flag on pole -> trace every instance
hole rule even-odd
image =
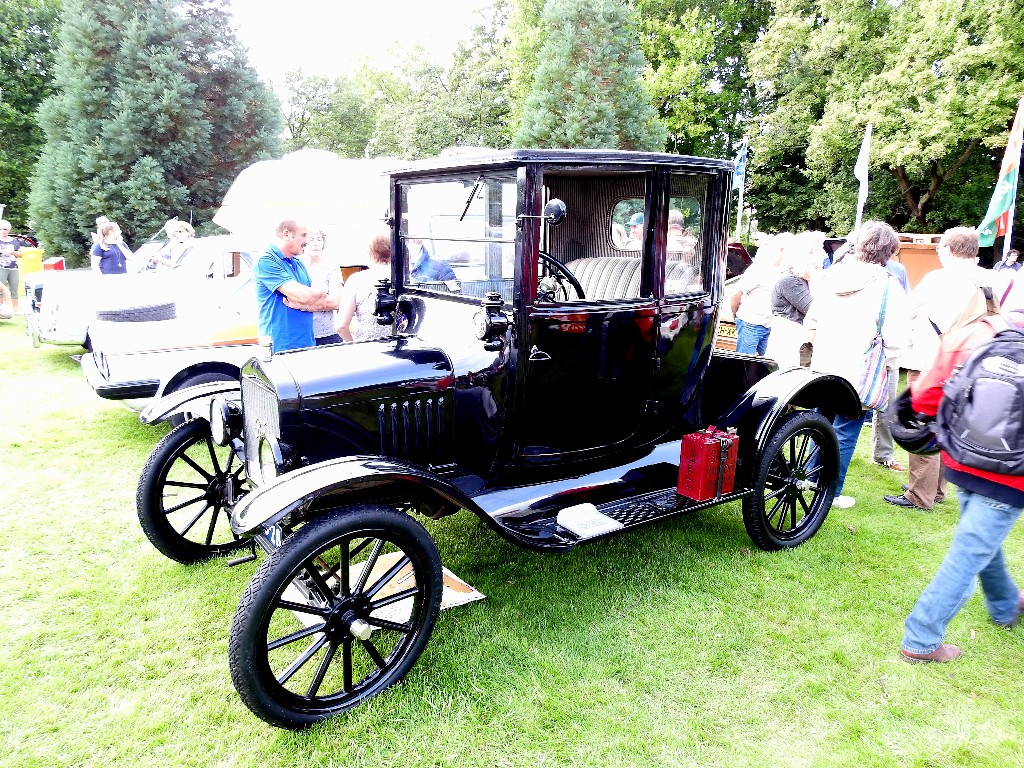
[[[855,230],[859,230],[862,220],[863,211],[868,197],[870,148],[873,125],[869,122],[866,127],[865,133],[854,169],[854,175],[860,182],[856,215]]]
[[[734,189],[741,189],[745,181],[745,172],[747,161],[747,152],[748,146],[746,137],[744,137],[741,147],[736,157],[733,181]]]
[[[978,228],[980,246],[992,246],[997,236],[1007,236],[1007,243],[1012,233],[1013,210],[1015,206],[1022,146],[1022,133],[1024,133],[1024,99],[1021,99],[1013,122],[994,193],[985,216]]]
[[[742,222],[745,178],[745,172],[747,161],[747,152],[748,144],[747,137],[744,136],[741,146],[736,158],[735,163],[733,183],[734,189],[739,189],[739,196],[737,208],[737,218],[735,239],[740,241]]]

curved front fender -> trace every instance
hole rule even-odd
[[[840,376],[815,372],[804,368],[792,368],[771,373],[751,387],[718,421],[719,428],[735,427],[740,438],[740,475],[744,482],[749,480],[755,457],[766,443],[779,419],[792,407],[818,410],[831,421],[837,414],[853,419],[863,411],[858,394],[847,380]]]
[[[244,496],[232,510],[230,520],[232,531],[238,536],[251,535],[266,526],[274,525],[287,516],[310,507],[313,503],[326,497],[347,495],[380,487],[382,496],[393,496],[397,486],[413,487],[457,509],[467,508],[483,514],[477,505],[449,482],[418,465],[395,459],[376,456],[349,456],[304,467],[282,475],[275,481]]]
[[[240,401],[240,383],[236,381],[217,381],[197,385],[172,392],[150,403],[140,414],[140,421],[147,425],[160,423],[176,413],[193,413],[208,414],[210,401],[217,396]]]

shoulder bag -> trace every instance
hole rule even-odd
[[[883,410],[887,407],[889,398],[889,379],[892,374],[886,364],[886,357],[884,341],[882,337],[882,328],[885,316],[889,287],[889,280],[887,276],[876,328],[876,334],[869,344],[863,356],[854,385],[859,395],[864,408],[872,410]]]

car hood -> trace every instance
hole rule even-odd
[[[444,352],[414,337],[396,337],[362,342],[355,342],[291,351],[275,355],[272,361],[260,365],[276,380],[284,374],[295,383],[303,408],[329,407],[343,401],[372,399],[376,397],[398,397],[416,392],[443,390],[454,384],[452,363]]]

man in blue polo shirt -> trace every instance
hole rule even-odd
[[[311,280],[304,265],[297,257],[303,253],[307,238],[307,229],[292,220],[284,220],[275,229],[275,240],[257,262],[253,271],[259,310],[259,335],[272,338],[274,352],[315,346],[313,326],[313,312],[318,311],[325,300],[325,293],[311,288]]]

